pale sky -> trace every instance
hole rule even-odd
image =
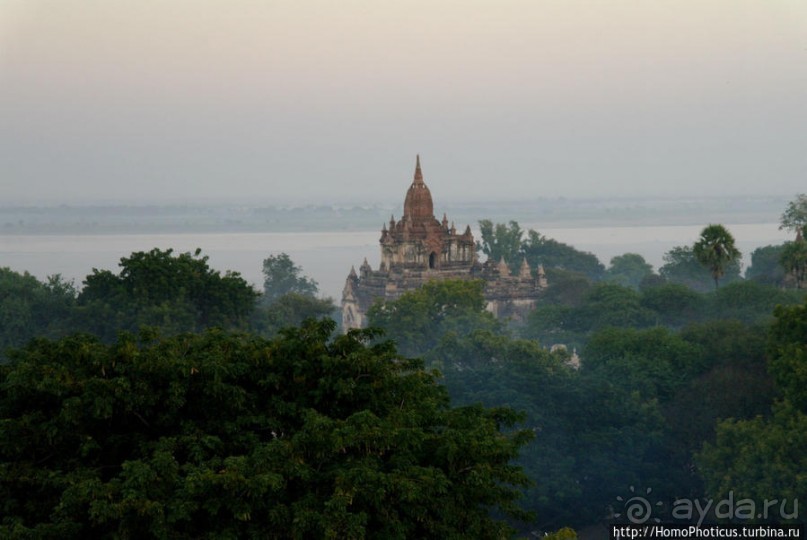
[[[66,203],[104,201],[131,203],[194,200],[361,202],[403,200],[418,152],[437,206],[445,200],[531,199],[536,197],[791,195],[807,190],[807,3],[803,0],[330,0],[51,0],[0,0],[0,204],[23,202]]]

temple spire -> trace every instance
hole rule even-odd
[[[417,154],[416,159],[416,167],[414,175],[414,183],[418,184],[422,184],[423,182],[423,176],[422,174],[420,161],[419,154]]]
[[[529,264],[524,256],[519,272],[519,278],[526,280],[531,279],[531,270]]]

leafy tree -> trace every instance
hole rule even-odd
[[[573,307],[553,304],[540,304],[528,314],[526,323],[520,330],[520,335],[525,338],[536,340],[543,344],[550,346],[556,344],[562,344],[568,346],[576,346],[584,340],[572,322],[575,312]]]
[[[669,282],[681,284],[700,292],[706,292],[714,290],[713,283],[708,274],[704,273],[703,267],[696,257],[693,248],[686,246],[676,246],[666,253],[663,258],[665,264],[659,268],[659,274]],[[724,268],[723,281],[727,283],[740,279],[740,271],[739,258],[726,264]]]
[[[574,347],[582,343],[583,339],[574,323],[575,309],[583,304],[593,285],[586,276],[580,273],[550,268],[546,270],[548,286],[537,305],[527,316],[526,324],[518,330],[523,338],[535,339],[546,345],[564,344],[570,347]]]
[[[668,400],[689,376],[700,371],[698,349],[663,327],[644,330],[610,328],[595,333],[588,342],[582,354],[584,359],[583,370],[595,373],[630,392],[638,392],[646,400],[655,399]]]
[[[746,269],[745,278],[762,284],[778,286],[784,286],[786,275],[785,270],[781,262],[784,245],[769,245],[757,248],[751,253],[751,265]]]
[[[481,403],[487,407],[512,406],[526,412],[525,426],[536,433],[535,440],[523,448],[519,462],[536,484],[527,490],[525,506],[536,513],[533,529],[552,530],[567,525],[579,526],[599,521],[623,484],[638,481],[648,450],[660,423],[658,408],[640,403],[631,395],[625,395],[600,379],[581,377],[579,372],[567,364],[568,354],[561,352],[551,353],[532,341],[515,339],[488,331],[478,330],[464,336],[449,334],[425,357],[430,362],[442,362],[445,383],[455,403]]]
[[[522,244],[522,251],[530,265],[534,267],[541,263],[545,268],[555,268],[582,273],[592,280],[602,279],[605,269],[595,255],[587,252],[581,252],[570,246],[544,236],[533,230],[529,230],[527,237]]]
[[[645,276],[639,284],[640,291],[645,291],[652,288],[662,286],[668,283],[668,282],[665,278],[658,274],[650,274]]]
[[[522,238],[523,232],[516,221],[510,221],[509,225],[501,224],[494,224],[489,220],[479,220],[481,241],[477,243],[477,250],[481,250],[490,260],[499,261],[502,257],[509,263],[511,270],[516,271],[521,261],[520,257]]]
[[[761,322],[766,323],[770,322],[775,307],[780,304],[792,304],[800,302],[803,297],[796,291],[787,291],[776,287],[765,285],[752,281],[738,281],[721,288],[708,296],[708,302],[711,318],[716,319],[734,319],[749,323]]]
[[[652,323],[653,317],[651,313],[641,306],[639,294],[632,289],[609,283],[601,283],[593,286],[587,293],[581,305],[575,309],[571,317],[572,328],[581,331],[586,332],[611,326],[616,327],[644,327]]]
[[[286,253],[281,253],[277,255],[272,255],[263,261],[264,289],[263,301],[269,304],[285,294],[294,293],[302,295],[315,296],[318,292],[318,283],[302,274],[302,268],[296,265]]]
[[[722,225],[711,224],[704,228],[699,239],[693,246],[693,254],[700,264],[710,270],[717,289],[719,285],[719,280],[726,273],[726,269],[731,263],[740,259],[741,253],[735,246],[734,239],[730,232]]]
[[[702,360],[700,364],[704,370],[723,364],[732,364],[748,371],[768,372],[765,361],[768,325],[743,323],[737,320],[709,320],[704,322],[687,326],[679,334],[682,339],[699,348]],[[762,378],[769,378],[766,374]]]
[[[794,501],[802,499],[807,490],[807,476],[803,475],[807,467],[807,454],[803,451],[807,446],[807,414],[793,407],[791,403],[786,401],[775,404],[771,418],[758,417],[747,420],[728,419],[718,424],[715,443],[705,443],[702,452],[698,454],[698,465],[705,482],[707,495],[715,499],[726,499],[731,492],[735,499],[749,498],[762,505],[761,501],[776,499],[778,503],[768,511],[768,521],[779,522],[788,517],[792,519],[798,517]]]
[[[546,270],[548,286],[542,297],[542,304],[555,304],[567,306],[579,306],[592,286],[591,281],[582,273],[563,270],[552,268]]]
[[[0,362],[4,357],[4,351],[9,347],[20,347],[36,336],[59,337],[73,330],[70,325],[75,307],[76,291],[71,283],[63,281],[59,275],[50,276],[45,283],[41,282],[27,272],[20,274],[8,268],[0,268]]]
[[[803,473],[807,468],[807,457],[803,451],[807,444],[807,340],[807,305],[779,307],[775,310],[776,319],[771,329],[768,349],[769,369],[781,394],[781,400],[775,403],[770,418],[759,416],[752,419],[726,420],[718,424],[716,442],[706,444],[698,457],[699,465],[709,496],[723,497],[730,492],[758,501],[773,498],[790,501],[789,513],[794,510],[792,502],[807,493],[807,477]],[[784,516],[776,514],[770,517],[777,521]]]
[[[716,425],[721,420],[727,418],[750,419],[767,413],[774,395],[773,382],[766,369],[765,353],[767,327],[744,324],[738,321],[710,321],[687,327],[678,335],[698,351],[692,370],[684,380],[682,386],[664,406],[664,412],[670,436],[668,446],[671,452],[677,452],[679,461],[689,471],[694,469],[693,455],[701,449],[704,442],[714,442]],[[692,478],[693,496],[703,494],[698,478]]]
[[[499,328],[499,324],[490,312],[485,310],[485,301],[483,295],[484,283],[480,280],[441,280],[428,282],[418,289],[404,293],[399,299],[374,304],[368,312],[369,326],[380,328],[385,331],[387,336],[396,342],[402,352],[407,355],[420,356],[438,344],[444,335],[451,332],[461,336],[466,335],[476,329],[494,330]]]
[[[331,298],[320,299],[312,296],[295,293],[287,293],[268,305],[256,311],[253,327],[264,336],[270,337],[276,334],[283,328],[291,326],[299,326],[305,319],[319,319],[323,317],[333,317],[337,309]]]
[[[774,312],[776,320],[770,331],[769,358],[769,370],[775,380],[777,387],[783,392],[783,397],[802,411],[807,413],[807,304],[803,304],[795,306],[778,306]]]
[[[608,327],[646,327],[653,323],[656,315],[641,304],[639,293],[632,289],[611,283],[598,283],[587,288],[578,304],[573,306],[552,304],[540,304],[528,315],[527,323],[521,332],[523,336],[539,340],[548,344],[562,343],[573,346],[581,345],[591,332]]]
[[[572,528],[565,527],[553,533],[546,534],[543,538],[546,540],[577,540],[578,536],[576,532]]]
[[[165,333],[176,333],[214,327],[246,329],[255,306],[257,294],[239,274],[227,272],[224,276],[207,266],[208,256],[200,256],[200,251],[175,255],[171,249],[163,250],[155,248],[148,252],[136,252],[120,260],[121,272],[117,275],[109,271],[93,269],[93,273],[84,280],[84,287],[78,297],[80,307],[78,327],[111,341],[121,330],[135,331],[142,326],[160,327]]]
[[[798,194],[794,200],[789,202],[787,207],[781,216],[780,221],[780,229],[789,230],[797,234],[804,231],[807,226],[807,195],[803,194]]]
[[[656,408],[662,419],[642,442],[647,447],[643,466],[634,466],[632,473],[641,475],[641,481],[658,492],[655,496],[684,497],[698,497],[702,495],[701,479],[695,474],[693,455],[706,440],[711,440],[717,421],[728,414],[750,419],[764,410],[772,395],[770,381],[764,370],[764,333],[736,322],[722,323],[691,328],[680,335],[661,328],[645,330],[621,329],[607,329],[593,335],[582,354],[582,374],[595,384],[615,386],[622,399],[638,399],[637,407]]]
[[[691,247],[687,246],[675,246],[663,256],[664,264],[659,269],[659,274],[669,282],[684,285],[700,292],[705,292],[712,289],[711,282],[703,271],[702,267],[696,258]]]
[[[516,221],[510,221],[509,225],[501,224],[494,224],[489,220],[480,220],[481,240],[476,247],[491,259],[498,262],[503,256],[510,266],[511,271],[516,272],[524,257],[533,268],[540,264],[544,266],[545,270],[556,269],[580,273],[592,280],[598,280],[602,278],[605,269],[594,254],[579,251],[568,245],[546,237],[533,230],[528,230],[526,239],[522,238],[524,232]]]
[[[784,270],[795,279],[797,288],[801,289],[803,286],[807,277],[807,241],[801,235],[794,241],[786,242],[782,248],[779,261]]]
[[[652,275],[652,266],[646,262],[644,258],[640,255],[635,253],[625,253],[625,254],[613,257],[610,262],[610,267],[605,271],[604,279],[626,287],[638,289],[641,282],[648,276]]]
[[[657,324],[677,328],[701,319],[705,313],[705,303],[702,295],[684,285],[676,283],[669,283],[644,289],[641,294],[640,305],[645,308],[652,311]]]
[[[508,408],[450,407],[446,391],[418,361],[401,358],[389,342],[368,346],[373,331],[356,331],[330,339],[335,323],[326,321],[286,330],[273,341],[218,331],[138,342],[126,335],[110,346],[89,337],[73,337],[54,342],[41,340],[16,353],[11,365],[0,366],[0,517],[0,537],[115,538],[503,538],[509,528],[491,514],[522,516],[514,503],[527,478],[512,461],[532,434],[509,429],[519,417]]]

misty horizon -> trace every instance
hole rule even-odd
[[[396,200],[411,178],[415,154],[420,153],[426,182],[441,201],[528,200],[540,197],[792,196],[802,190],[807,162],[803,127],[807,122],[807,4],[795,2],[736,3],[728,0],[590,3],[585,1],[499,2],[492,4],[414,1],[406,4],[331,3],[315,0],[277,4],[186,2],[159,3],[11,0],[0,6],[0,167],[2,204],[43,200],[53,204],[95,201],[142,202],[255,200],[372,203]]]

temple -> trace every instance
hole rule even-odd
[[[469,225],[460,234],[444,213],[441,222],[435,218],[431,193],[423,178],[419,155],[416,159],[414,178],[406,193],[401,219],[396,222],[393,215],[388,223],[382,226],[380,241],[381,258],[378,270],[373,270],[365,259],[358,272],[352,267],[346,280],[342,300],[342,323],[345,330],[366,326],[366,313],[376,299],[394,300],[407,291],[418,288],[427,281],[437,279],[481,279],[485,281],[485,296],[488,310],[498,317],[520,320],[534,307],[540,293],[546,286],[546,279],[542,268],[538,266],[534,275],[526,260],[522,262],[519,272],[512,276],[505,261],[479,263],[476,256],[476,244]]]

